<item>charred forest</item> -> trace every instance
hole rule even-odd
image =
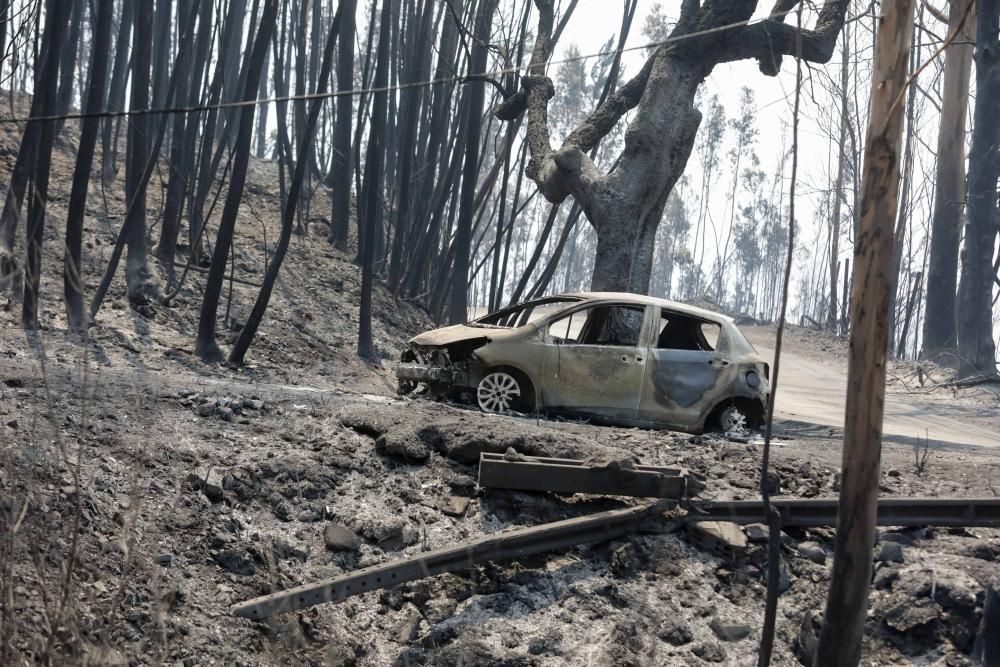
[[[992,516],[1000,480],[1000,0],[619,0],[0,0],[0,664],[711,664],[999,664],[1000,516]],[[487,486],[481,477],[490,465],[574,465],[633,478],[644,473],[694,479],[652,531],[637,521],[588,547],[553,539],[555,553],[472,560],[476,541],[510,530],[638,507],[637,494]],[[248,601],[468,542],[468,563],[391,588],[379,585],[253,622],[231,612]],[[880,497],[980,502],[951,523],[888,523]],[[693,519],[700,503],[759,502],[755,521],[720,520],[718,532]],[[664,393],[697,415],[696,427],[642,416]],[[613,348],[613,360],[573,379],[576,348]],[[487,346],[526,326],[525,347],[490,367]],[[790,513],[805,498],[829,501],[834,518],[796,524]],[[606,321],[558,319],[591,299],[610,303]],[[652,376],[661,372],[694,397],[679,399]],[[751,386],[737,397],[718,384],[728,378]]]

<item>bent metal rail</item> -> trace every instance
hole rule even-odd
[[[232,612],[238,616],[259,620],[281,612],[292,611],[327,602],[341,601],[351,596],[442,573],[469,571],[474,565],[487,561],[508,559],[621,537],[637,529],[642,521],[676,508],[678,503],[673,499],[540,525],[506,531],[461,544],[381,564],[233,605]],[[879,500],[877,520],[880,526],[919,526],[926,525],[1000,528],[1000,498],[976,499],[932,498],[892,499]],[[683,521],[730,521],[743,524],[765,522],[763,503],[759,501],[708,501],[689,503]],[[832,499],[782,499],[774,501],[786,526],[831,526],[836,524],[838,500]]]

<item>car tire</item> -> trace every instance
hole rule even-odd
[[[732,404],[723,409],[718,418],[718,424],[722,433],[726,434],[731,433],[744,434],[749,433],[751,426],[751,420],[749,415],[736,404]]]
[[[505,370],[491,370],[482,379],[477,387],[476,394],[477,402],[481,410],[488,413],[504,414],[512,411],[525,412],[529,409],[531,390],[526,381],[518,374]]]

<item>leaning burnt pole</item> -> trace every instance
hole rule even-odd
[[[914,0],[882,3],[871,93],[871,109],[865,149],[860,220],[855,243],[848,380],[837,531],[832,576],[815,664],[819,667],[858,665],[870,587],[877,510],[888,335],[888,313],[892,276],[893,227],[899,188],[899,148],[903,126],[908,56],[912,31]]]

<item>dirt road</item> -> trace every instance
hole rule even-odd
[[[885,440],[917,445],[917,439],[928,439],[934,444],[967,445],[1000,449],[1000,429],[996,410],[970,402],[937,399],[908,393],[901,389],[890,388],[886,396],[884,427]],[[832,352],[827,359],[818,359],[792,345],[790,351],[783,351],[776,395],[775,416],[783,420],[839,429],[843,427],[847,386],[846,360]],[[773,333],[765,329],[751,327],[744,330],[760,354],[769,360],[773,359]]]

